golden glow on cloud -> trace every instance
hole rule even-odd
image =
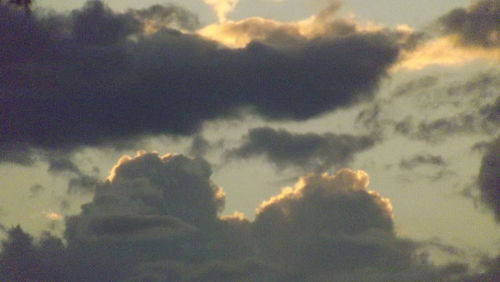
[[[46,212],[45,214],[45,218],[46,218],[51,221],[59,221],[63,219],[63,216],[62,215],[55,212]]]
[[[291,187],[285,187],[280,194],[270,198],[270,199],[263,202],[257,209],[257,213],[260,213],[268,207],[284,200],[302,198],[309,193],[310,193],[319,189],[325,189],[331,193],[347,193],[359,190],[366,190],[368,194],[373,195],[379,206],[381,206],[388,217],[392,217],[393,208],[390,199],[382,197],[378,192],[367,189],[370,182],[368,173],[361,170],[354,170],[345,168],[332,175],[325,173],[321,175],[314,175],[314,174],[300,178],[293,188]],[[282,210],[286,215],[287,211]]]
[[[233,220],[242,221],[246,220],[246,217],[244,213],[237,211],[236,211],[231,215],[224,215],[219,217],[223,220]]]
[[[351,14],[342,18],[337,18],[336,13],[340,7],[339,2],[334,2],[321,11],[317,14],[302,20],[290,22],[282,22],[270,19],[259,17],[253,17],[235,21],[223,19],[217,23],[206,26],[199,30],[198,34],[204,37],[218,42],[230,48],[244,48],[252,41],[265,41],[269,44],[277,44],[281,46],[285,46],[303,41],[321,37],[333,37],[346,35],[352,32],[365,33],[378,32],[386,28],[386,26],[371,22],[361,24],[356,19],[355,15]],[[410,34],[414,32],[409,26],[400,26],[395,29],[404,34]]]
[[[440,38],[425,43],[421,46],[412,51],[410,51],[403,55],[403,59],[393,68],[393,71],[402,69],[419,70],[431,65],[457,66],[477,60],[483,60],[495,63],[500,62],[500,48],[463,47],[457,44],[457,38],[452,36]]]
[[[303,20],[292,22],[281,22],[260,17],[253,17],[237,21],[226,20],[225,18],[218,23],[209,25],[198,31],[198,34],[209,39],[217,41],[230,48],[243,48],[252,41],[257,40],[262,40],[277,36],[279,33],[283,36],[287,36],[287,39],[301,40],[310,39],[332,33],[341,32],[334,29],[343,26],[350,26],[355,27],[357,31],[359,27],[355,25],[354,17],[344,18],[340,20],[335,20],[335,14],[340,7],[339,3],[335,2],[324,9],[317,14]],[[363,29],[370,30],[375,29],[375,25],[369,24],[365,27],[361,27],[361,32]],[[337,24],[341,21],[343,25]]]
[[[134,157],[127,155],[122,156],[118,161],[112,168],[110,171],[106,180],[111,182],[115,179],[116,175],[116,170],[124,164],[134,159],[143,155],[147,154],[147,152],[143,150],[139,150]],[[175,155],[170,153],[159,157],[162,159],[167,159]]]

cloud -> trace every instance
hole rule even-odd
[[[494,63],[500,62],[500,25],[497,20],[500,15],[500,1],[496,0],[482,0],[474,1],[468,8],[458,8],[451,11],[439,18],[436,23],[437,30],[440,36],[424,41],[413,50],[407,52],[403,55],[403,59],[397,64],[393,70],[403,69],[418,70],[431,65],[447,65],[449,66],[460,65],[476,60],[481,60]]]
[[[197,29],[200,25],[198,17],[189,11],[179,6],[172,4],[165,4],[161,5],[154,5],[142,10],[129,10],[128,14],[133,16],[143,24],[143,27],[146,34],[152,34],[164,28],[174,28],[182,30],[191,31]]]
[[[262,203],[258,210],[257,216],[253,225],[254,234],[259,242],[258,249],[266,263],[284,271],[285,280],[290,281],[402,281],[447,280],[453,275],[459,275],[465,271],[462,265],[446,271],[451,265],[442,268],[432,266],[423,260],[419,260],[417,254],[419,243],[398,237],[394,227],[391,202],[376,192],[368,189],[369,177],[365,172],[343,169],[332,175],[312,175],[301,178],[293,188],[286,188],[278,195]]]
[[[205,139],[202,135],[198,134],[193,137],[189,148],[188,151],[190,155],[198,156],[202,156],[204,155],[211,149],[212,145],[210,142]]]
[[[454,38],[450,37],[439,37],[431,40],[423,41],[414,48],[407,51],[402,54],[401,59],[391,70],[395,72],[402,69],[405,70],[420,70],[426,67],[434,65],[451,66],[461,66],[474,61],[481,60],[486,63],[491,63],[492,66],[498,62],[500,62],[500,48],[485,48],[477,46],[458,46],[455,42]]]
[[[348,162],[352,160],[355,154],[373,147],[377,141],[375,137],[327,133],[323,134],[309,133],[292,133],[282,129],[276,130],[268,127],[252,128],[243,139],[243,143],[238,147],[226,152],[229,159],[243,159],[256,156],[264,156],[279,168],[296,167],[308,170],[324,171],[332,167],[337,167],[345,166]]]
[[[499,184],[500,158],[500,138],[496,138],[490,145],[487,152],[485,153],[483,157],[478,179],[478,182],[481,193],[481,198],[488,207],[493,210],[497,221],[500,221],[500,188]]]
[[[446,166],[446,163],[441,156],[428,154],[426,155],[417,155],[409,159],[402,159],[399,164],[400,168],[407,170],[411,170],[420,165],[430,165],[437,166],[441,167]]]
[[[237,4],[238,4],[239,0],[204,0],[204,2],[208,5],[212,7],[216,14],[219,21],[220,22],[225,22],[227,19],[227,14],[231,12],[235,9]]]
[[[31,148],[19,144],[11,143],[0,143],[0,152],[3,152],[0,156],[0,163],[8,162],[9,163],[13,163],[24,166],[30,166],[34,164],[36,160],[34,156],[35,152]]]
[[[401,121],[395,123],[394,128],[395,132],[432,143],[441,141],[449,136],[470,133],[495,134],[495,125],[488,120],[475,113],[461,113],[453,116],[420,121],[415,123],[413,118],[410,116]]]
[[[396,87],[395,91],[394,89],[392,96],[396,97],[407,95],[410,95],[415,92],[429,89],[436,85],[438,81],[438,78],[434,76],[428,75],[426,75],[414,80],[411,80]]]
[[[439,21],[443,33],[456,36],[461,44],[466,45],[479,46],[487,48],[495,48],[500,47],[500,24],[498,20],[500,16],[500,1],[496,0],[483,0],[479,1],[475,1],[472,5],[465,9],[463,8],[458,8],[451,11],[440,18]]]
[[[0,111],[1,119],[7,121],[0,128],[0,142],[2,149],[21,153],[7,159],[29,164],[29,148],[70,150],[83,146],[98,146],[160,134],[191,134],[197,131],[205,121],[231,117],[244,108],[270,120],[303,120],[371,98],[381,78],[385,76],[387,70],[397,59],[401,48],[396,35],[386,29],[367,32],[358,31],[311,39],[285,48],[254,42],[241,49],[229,49],[203,37],[169,28],[159,28],[155,33],[148,29],[148,21],[156,22],[156,12],[148,10],[135,10],[122,13],[114,12],[98,1],[91,1],[84,8],[65,15],[28,17],[0,5],[0,36],[5,44],[0,44],[0,85],[1,100],[4,110]],[[171,14],[172,23],[183,24],[177,8],[173,10],[168,6],[160,11],[163,19]],[[19,150],[10,150],[15,143]]]
[[[48,169],[48,173],[58,176],[68,177],[67,193],[86,193],[93,192],[93,189],[102,182],[98,178],[98,169],[94,168],[93,174],[85,173],[71,158],[71,154],[66,152],[60,152],[54,151],[45,153],[44,159],[46,159],[49,165]]]
[[[393,29],[387,28],[381,25],[371,24],[361,24],[356,22],[354,18],[345,18],[335,17],[341,6],[340,1],[330,1],[331,3],[317,14],[305,19],[291,22],[282,22],[270,19],[259,17],[252,17],[234,21],[229,20],[206,26],[197,32],[204,37],[212,39],[232,48],[243,48],[253,42],[260,42],[267,45],[277,47],[291,47],[304,44],[311,40],[331,40],[335,38],[357,34],[384,33],[397,43],[402,50],[411,50],[420,39],[421,35],[410,28],[401,26]]]
[[[224,201],[224,191],[210,180],[211,166],[202,159],[179,155],[139,152],[135,157],[123,156],[112,169],[106,183],[97,185],[93,199],[82,207],[80,214],[66,217],[64,237],[66,244],[60,239],[47,234],[36,240],[19,227],[9,228],[0,253],[0,279],[7,281],[141,281],[148,280],[203,281],[294,281],[336,279],[336,280],[377,281],[445,280],[453,275],[461,275],[465,270],[451,265],[440,267],[432,266],[416,252],[423,244],[399,237],[395,232],[391,202],[374,191],[368,189],[369,179],[367,172],[343,169],[332,175],[311,175],[300,178],[294,188],[290,188],[260,204],[255,221],[248,221],[240,212],[228,217],[219,215]],[[59,215],[47,213],[56,220],[60,219]]]
[[[500,107],[500,101],[497,90],[500,85],[500,77],[495,68],[472,75],[469,79],[457,81],[445,81],[443,77],[425,75],[402,83],[393,87],[388,98],[379,98],[359,111],[355,122],[379,136],[388,134],[387,130],[415,139],[433,143],[440,142],[451,136],[470,134],[495,135],[498,130],[498,114]],[[408,106],[407,102],[413,104],[405,115],[394,116],[394,110]]]

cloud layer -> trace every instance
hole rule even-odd
[[[343,36],[318,37],[287,48],[273,47],[255,41],[242,49],[227,49],[214,42],[193,34],[179,32],[175,27],[190,28],[195,20],[189,13],[176,6],[156,6],[143,10],[133,10],[122,13],[112,11],[99,1],[90,1],[83,8],[68,15],[30,16],[0,5],[1,70],[0,81],[1,119],[5,121],[0,128],[0,142],[5,149],[15,144],[24,150],[31,145],[40,148],[74,148],[80,146],[99,145],[137,137],[164,133],[177,134],[190,134],[200,127],[204,121],[230,116],[240,109],[249,109],[268,119],[281,119],[303,120],[371,97],[380,79],[397,59],[400,47],[393,33],[385,30],[370,32],[350,32]]]

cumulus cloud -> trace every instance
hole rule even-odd
[[[394,227],[391,202],[376,192],[368,189],[369,177],[365,172],[343,169],[332,175],[312,175],[304,177],[292,188],[283,189],[282,193],[262,203],[258,210],[253,226],[253,231],[258,241],[258,252],[266,263],[284,272],[283,277],[288,281],[409,281],[447,279],[452,275],[458,275],[465,271],[463,267],[448,271],[444,268],[433,267],[423,260],[419,260],[417,253],[418,243],[397,236]]]
[[[243,139],[243,143],[238,147],[227,152],[227,156],[231,159],[243,159],[256,156],[264,156],[281,169],[288,167],[296,167],[309,170],[323,171],[333,167],[338,167],[345,166],[348,162],[352,160],[355,154],[373,147],[377,141],[375,137],[327,133],[323,134],[309,133],[292,133],[282,129],[277,130],[267,127],[262,127],[249,130],[248,134]]]
[[[485,154],[482,160],[481,168],[479,174],[478,182],[481,193],[481,198],[486,205],[493,210],[497,221],[500,221],[500,184],[499,180],[500,174],[500,138],[497,138],[490,144],[488,150]]]
[[[398,281],[425,279],[445,279],[453,274],[462,273],[463,269],[434,267],[418,255],[417,250],[422,244],[398,237],[395,231],[390,201],[374,191],[368,189],[369,179],[367,172],[343,169],[332,175],[310,175],[301,178],[293,188],[287,188],[280,194],[261,203],[255,221],[248,221],[240,212],[228,217],[219,215],[224,203],[224,191],[210,180],[211,166],[202,159],[176,155],[139,152],[135,157],[123,156],[112,169],[105,183],[97,185],[93,199],[82,207],[80,214],[65,218],[65,245],[60,239],[47,234],[36,240],[18,226],[8,230],[0,254],[0,279],[8,281],[166,281],[294,281],[315,280]],[[47,213],[54,220],[61,220],[60,214]]]
[[[70,150],[80,146],[95,146],[159,134],[193,134],[205,121],[232,116],[242,109],[253,111],[267,119],[280,120],[304,120],[372,97],[380,79],[397,59],[401,48],[398,35],[389,30],[358,31],[347,28],[347,32],[332,32],[331,36],[311,38],[286,48],[255,42],[239,49],[229,49],[198,35],[172,29],[177,25],[185,27],[185,20],[177,8],[167,7],[128,11],[121,13],[112,11],[100,1],[90,1],[83,8],[68,15],[38,15],[28,16],[0,5],[0,49],[0,97],[2,104],[1,119],[5,121],[0,128],[0,148],[13,152],[10,148],[15,144],[21,153],[7,159],[29,164],[28,148],[33,147],[44,149],[63,148]],[[158,13],[167,23],[157,22]]]

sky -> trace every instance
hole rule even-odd
[[[500,138],[500,0],[465,1],[255,0],[117,1],[38,0],[28,11],[0,1],[0,270],[0,280],[73,281],[493,281],[500,276],[500,189],[498,185]]]

